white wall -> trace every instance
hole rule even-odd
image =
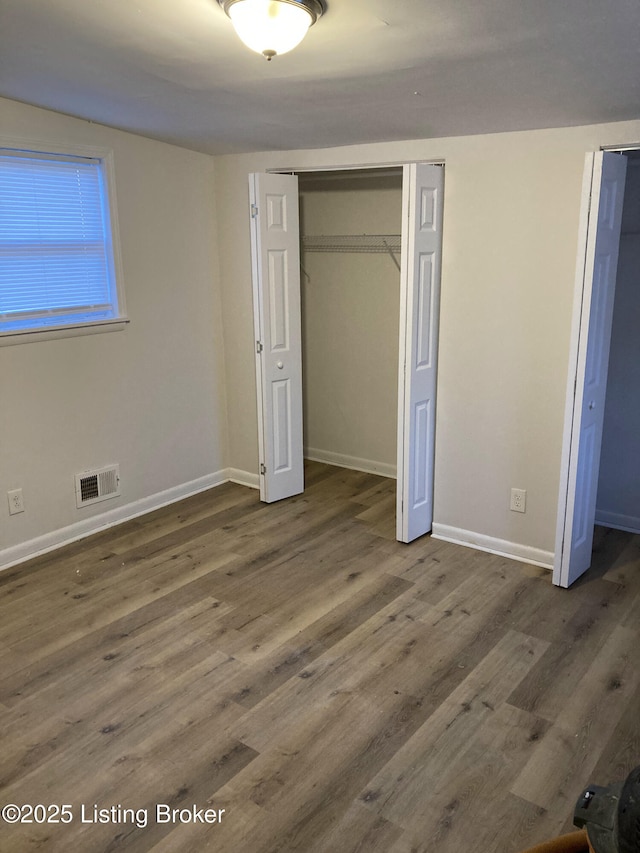
[[[396,465],[396,424],[400,274],[389,254],[365,254],[304,252],[301,258],[308,276],[302,275],[303,372],[305,453],[308,457],[393,476]],[[309,235],[399,234],[401,226],[401,176],[391,178],[323,181],[308,185],[302,176],[300,182],[301,229]]]
[[[227,441],[222,329],[218,279],[213,163],[209,157],[14,102],[0,100],[1,136],[47,142],[62,152],[68,144],[96,145],[113,149],[126,300],[130,325],[122,332],[0,347],[0,566],[104,523],[148,508],[212,481],[226,465]],[[120,463],[122,497],[78,510],[75,505],[74,473],[110,463]],[[6,491],[22,487],[26,512],[8,517]]]
[[[598,523],[640,531],[640,160],[636,159],[629,162],[626,185],[614,310],[597,502],[596,519]]]
[[[249,471],[257,471],[257,437],[253,345],[247,175],[250,171],[378,165],[413,160],[442,161],[446,163],[435,487],[435,526],[442,533],[548,564],[553,556],[581,188],[585,152],[607,145],[640,142],[640,122],[457,138],[374,144],[333,149],[263,153],[215,158],[226,354],[231,465]],[[527,513],[509,512],[510,487],[527,488]]]

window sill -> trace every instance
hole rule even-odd
[[[39,341],[43,341],[117,331],[124,329],[129,322],[128,318],[121,317],[117,319],[76,325],[59,326],[53,328],[6,332],[0,334],[0,347]]]

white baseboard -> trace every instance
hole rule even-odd
[[[548,569],[553,569],[554,553],[540,549],[492,537],[443,524],[433,523],[432,534],[434,538],[457,544],[475,548],[483,551],[539,566]]]
[[[626,515],[598,510],[596,510],[595,523],[599,525],[632,533],[640,533],[640,518]]]
[[[389,464],[323,450],[312,448],[304,448],[304,454],[305,458],[311,461],[315,461],[364,472],[395,479],[396,477],[396,466]]]
[[[259,488],[259,475],[233,468],[227,468],[211,474],[111,510],[0,551],[0,571],[68,544],[227,482],[233,482],[251,488]],[[553,568],[554,553],[441,524],[433,523],[432,534],[434,538],[471,547],[549,569]],[[309,449],[305,456],[311,460],[395,478],[395,467],[358,458]],[[607,521],[597,520],[597,523],[633,532],[640,532],[640,519],[634,519],[624,516],[616,516],[617,520],[625,519],[629,523],[627,527],[612,523],[611,514],[607,514]]]
[[[259,489],[260,485],[260,479],[259,474],[247,472],[239,469],[231,468],[226,469],[228,481],[255,489]]]
[[[42,554],[148,513],[229,481],[254,488],[258,486],[259,476],[251,473],[229,468],[211,474],[108,511],[0,551],[0,571]]]

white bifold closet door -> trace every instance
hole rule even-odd
[[[304,490],[300,278],[298,192],[297,176],[274,174],[250,174],[250,186],[254,321],[256,344],[256,363],[261,501],[272,502],[300,493]]]
[[[399,381],[398,405],[397,510],[396,538],[400,541],[409,542],[431,530],[433,518],[434,466],[437,363],[444,170],[441,166],[423,164],[404,165],[403,184],[403,210],[404,216],[402,236]]]

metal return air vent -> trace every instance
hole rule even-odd
[[[75,475],[76,502],[77,508],[113,498],[121,494],[120,487],[119,465],[113,465],[98,469],[83,472]]]

